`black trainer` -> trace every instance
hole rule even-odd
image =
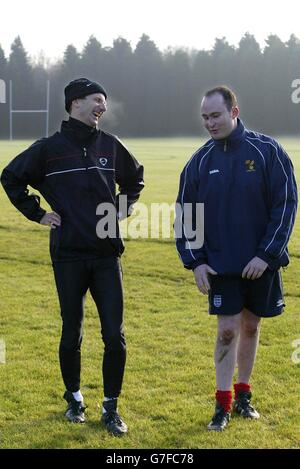
[[[86,408],[81,401],[77,401],[73,396],[73,395],[70,391],[66,391],[63,397],[68,403],[67,409],[65,413],[66,418],[71,422],[76,423],[83,423],[85,422],[85,418],[84,411]]]
[[[257,411],[250,403],[252,395],[252,392],[240,391],[237,398],[234,402],[233,408],[235,413],[245,418],[255,419],[259,419],[260,415]]]
[[[127,426],[118,413],[117,408],[117,399],[111,399],[111,400],[103,402],[103,406],[106,411],[107,412],[103,413],[101,419],[104,424],[109,432],[116,436],[120,436],[124,434],[129,430]]]
[[[218,403],[217,402],[215,410],[215,413],[212,418],[211,422],[207,425],[208,430],[217,431],[223,431],[226,427],[230,420],[231,416],[230,412],[226,412],[222,406]]]

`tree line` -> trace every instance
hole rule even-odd
[[[300,41],[293,33],[287,42],[283,42],[277,35],[268,35],[263,50],[252,34],[246,33],[241,39],[237,47],[230,45],[225,38],[217,38],[211,50],[168,49],[162,52],[146,34],[141,37],[134,50],[126,39],[120,37],[114,40],[112,47],[103,47],[96,37],[91,36],[80,52],[71,44],[66,48],[62,59],[49,65],[43,56],[33,63],[18,36],[14,41],[8,58],[0,45],[0,78],[6,82],[6,103],[0,103],[0,138],[9,138],[9,114],[8,83],[12,79],[13,91],[12,109],[41,109],[46,107],[46,81],[50,80],[49,134],[56,131],[62,119],[67,118],[64,108],[63,89],[70,80],[83,76],[100,82],[107,89],[109,110],[103,119],[101,127],[122,137],[127,136],[137,137],[198,135],[203,132],[199,108],[201,97],[206,90],[216,85],[225,84],[231,87],[238,96],[242,118],[248,127],[270,134],[298,134],[300,105],[292,101],[292,84],[295,79],[300,79]],[[37,114],[14,114],[13,121],[14,138],[34,138],[45,134],[45,115]]]

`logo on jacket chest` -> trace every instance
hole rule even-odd
[[[104,167],[105,166],[107,165],[108,159],[104,157],[99,157],[99,161],[100,165]]]
[[[253,160],[245,160],[246,170],[247,172],[251,172],[256,171],[255,166],[255,161]]]

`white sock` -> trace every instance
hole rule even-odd
[[[106,402],[112,400],[117,400],[117,398],[114,398],[104,397],[103,401]],[[102,412],[103,414],[106,413],[106,409],[102,406]]]
[[[78,392],[72,392],[73,396],[76,401],[83,402],[83,397],[80,390],[76,391]]]

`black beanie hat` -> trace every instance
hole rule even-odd
[[[86,78],[80,78],[72,81],[66,86],[64,90],[65,98],[65,108],[67,112],[69,112],[71,104],[74,99],[81,98],[88,95],[96,93],[102,93],[107,100],[107,94],[105,90],[99,83],[91,81]]]

